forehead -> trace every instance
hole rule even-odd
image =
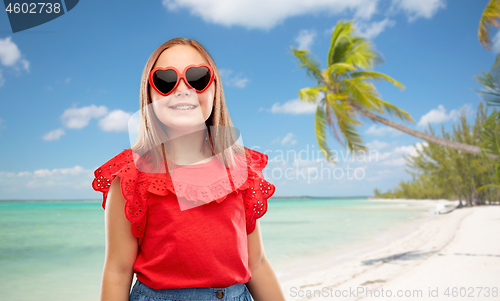
[[[208,63],[206,59],[193,47],[188,45],[176,45],[163,51],[160,55],[154,67],[168,67],[172,66],[182,71],[186,67],[193,64],[198,65],[196,64]]]

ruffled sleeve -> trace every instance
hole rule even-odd
[[[247,157],[248,173],[247,187],[245,190],[244,195],[246,222],[247,235],[252,233],[254,231],[257,219],[262,217],[267,212],[268,200],[275,192],[275,186],[264,179],[262,171],[266,166],[268,161],[268,155],[246,148]]]
[[[126,200],[126,204],[124,208],[124,212],[127,219],[132,223],[131,228],[132,234],[139,239],[139,246],[142,242],[143,234],[145,229],[147,218],[147,200],[149,196],[147,189],[148,187],[144,173],[138,171],[135,167],[133,155],[131,150],[127,149],[114,157],[110,160],[95,170],[92,186],[94,190],[102,192],[103,196],[102,208],[105,209],[107,198],[112,180],[117,176],[121,178],[121,192]]]

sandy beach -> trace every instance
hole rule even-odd
[[[399,300],[500,300],[499,290],[500,260],[500,241],[497,236],[500,231],[500,205],[456,209],[446,214],[432,214],[395,230],[390,236],[390,241],[373,241],[343,255],[334,254],[316,258],[308,262],[303,262],[287,275],[278,275],[287,300],[381,300],[392,298]],[[439,203],[450,204],[455,203],[442,200],[385,200],[374,199],[370,201],[403,202],[409,206],[424,206],[432,210]]]

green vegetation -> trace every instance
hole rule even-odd
[[[499,53],[489,73],[482,72],[482,76],[476,76],[476,80],[484,87],[480,91],[488,107],[494,107],[490,115],[480,102],[477,112],[476,120],[474,126],[469,126],[463,112],[459,124],[455,125],[451,135],[442,129],[443,137],[470,144],[480,146],[482,150],[482,156],[475,156],[447,149],[431,144],[418,151],[418,157],[405,157],[408,167],[415,171],[406,171],[412,174],[412,181],[403,181],[392,191],[382,193],[377,189],[373,190],[376,197],[393,198],[435,199],[439,198],[454,199],[460,199],[460,206],[467,206],[478,205],[495,202],[500,202],[500,162],[496,160],[488,160],[485,156],[493,156],[500,157],[500,112],[495,109],[500,106],[500,53]],[[481,16],[478,31],[479,41],[487,50],[491,50],[492,42],[490,37],[491,26],[500,27],[500,0],[490,0]],[[433,129],[429,127],[432,134]]]
[[[498,161],[492,160],[483,155],[479,156],[450,149],[430,143],[417,150],[417,156],[405,156],[407,163],[407,170],[412,176],[412,181],[401,181],[395,189],[382,194],[378,189],[373,190],[376,197],[385,198],[437,199],[449,199],[460,200],[460,206],[467,206],[489,204],[500,201],[500,191],[493,185],[499,185],[498,172]],[[443,138],[463,143],[479,146],[483,144],[483,130],[488,122],[488,112],[489,108],[480,101],[474,124],[469,124],[463,110],[459,122],[453,126],[451,133],[445,131],[442,125],[441,134]],[[499,115],[495,107],[490,116]],[[435,131],[429,124],[429,131],[433,136]]]

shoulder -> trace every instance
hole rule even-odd
[[[119,153],[103,164],[94,171],[94,176],[102,175],[106,177],[114,176],[121,171],[131,171],[133,172],[138,170],[135,167],[134,155],[131,149],[126,149]]]
[[[93,189],[107,194],[111,185],[112,180],[117,176],[121,178],[121,179],[125,178],[131,180],[138,177],[138,172],[135,167],[133,154],[130,149],[126,149],[121,152],[97,168],[94,172],[94,179],[92,183]]]
[[[268,155],[264,153],[254,150],[245,147],[245,155],[247,162],[248,165],[257,171],[262,171],[266,166],[268,162]]]
[[[97,168],[95,172],[99,171],[100,168],[101,172],[101,173],[108,174],[112,174],[123,167],[130,164],[131,163],[133,163],[133,154],[131,150],[132,149],[126,149],[116,155],[103,164],[98,168]]]

